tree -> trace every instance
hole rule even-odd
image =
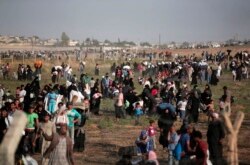
[[[99,46],[99,41],[97,39],[93,39],[92,42],[94,46]]]
[[[111,44],[118,47],[123,47],[136,46],[136,44],[132,41],[121,41],[119,42],[115,42]]]
[[[88,47],[89,46],[91,45],[91,39],[90,38],[86,38],[85,43]]]
[[[189,42],[186,42],[186,41],[182,43],[181,48],[185,49],[189,48]]]
[[[104,42],[104,43],[111,44],[111,41],[110,41],[106,39]]]
[[[142,42],[141,41],[140,46],[142,46],[145,47],[143,46],[149,47],[153,46],[148,42]]]
[[[175,43],[177,42],[173,41],[171,42],[170,43],[170,44],[175,45],[177,44]]]
[[[68,46],[69,41],[70,39],[66,33],[64,32],[62,32],[61,38],[61,42],[62,46]]]
[[[31,37],[35,39],[35,40],[39,40],[40,38],[38,36],[35,35]]]
[[[126,43],[131,46],[136,46],[136,44],[132,41]]]

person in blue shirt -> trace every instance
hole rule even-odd
[[[108,73],[106,73],[105,79],[104,77],[102,84],[103,82],[102,86],[103,84],[104,94],[103,92],[104,98],[108,98],[109,96],[109,87],[110,79],[108,75]]]
[[[143,114],[142,108],[139,102],[138,101],[135,105],[134,112],[136,118],[135,121],[135,125],[138,125],[139,123],[140,116]]]
[[[49,114],[54,114],[56,110],[56,104],[58,95],[56,94],[54,88],[50,93],[49,92],[47,96],[48,98],[48,111],[51,113]]]
[[[142,130],[140,134],[140,135],[135,142],[136,146],[137,146],[137,150],[138,154],[146,154],[150,151],[153,151],[153,140],[150,138],[149,137],[147,131],[148,130]]]
[[[68,123],[68,129],[70,138],[71,137],[73,143],[74,145],[74,127],[75,123],[80,123],[81,119],[81,115],[73,108],[73,104],[72,103],[68,103],[67,106],[68,109],[67,110]]]
[[[191,125],[187,125],[189,126],[186,126],[186,129],[185,127],[182,134],[181,134],[179,142],[180,142],[182,150],[180,164],[185,163],[183,162],[188,162],[189,160],[190,155],[193,151],[191,147],[190,142],[191,135],[193,131],[193,127]]]
[[[168,165],[178,164],[178,159],[176,159],[177,154],[176,156],[174,152],[174,151],[180,138],[175,129],[175,125],[172,125],[170,128],[170,129],[168,133],[168,152],[169,150],[168,154],[169,152],[168,161]]]

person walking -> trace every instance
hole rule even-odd
[[[195,161],[196,165],[207,165],[207,161],[208,155],[207,153],[208,147],[206,142],[202,140],[202,133],[199,131],[194,131],[193,136],[196,143],[195,152],[194,150],[195,156]]]
[[[222,161],[222,155],[223,151],[222,146],[222,141],[225,137],[225,134],[222,122],[221,121],[219,118],[219,114],[218,113],[214,113],[210,116],[212,116],[212,120],[209,124],[207,132],[207,139],[208,147],[210,155],[210,159],[214,165],[218,165],[223,164]]]
[[[169,152],[168,159],[168,165],[178,165],[179,163],[177,159],[175,158],[174,151],[178,142],[180,137],[178,135],[175,129],[175,125],[172,125],[170,128],[170,129],[168,133],[168,152],[169,150],[168,154]]]
[[[68,111],[67,109],[68,125],[68,131],[69,135],[73,142],[74,145],[74,134],[75,130],[74,127],[75,123],[80,122],[81,118],[81,115],[73,108],[73,104],[72,103],[68,103],[67,105]]]
[[[115,103],[114,107],[115,105],[115,111],[116,119],[118,122],[119,118],[125,118],[123,110],[124,101],[124,97],[121,86],[119,89],[119,93],[116,99],[115,98]]]
[[[180,113],[180,119],[183,121],[186,115],[186,108],[188,100],[187,101],[186,97],[182,97],[180,101],[177,103],[177,107]]]
[[[136,102],[134,109],[135,119],[135,125],[141,124],[140,123],[140,116],[143,114],[142,107],[140,104],[140,102]]]
[[[43,117],[45,121],[41,122],[40,129],[44,131],[44,133],[45,133],[49,136],[51,136],[54,131],[55,133],[55,125],[51,120],[50,122],[50,117],[51,117],[49,113],[45,113]],[[47,165],[49,161],[50,160],[45,158],[44,159],[43,154],[50,145],[50,141],[46,141],[43,137],[42,139],[41,151],[42,155],[42,165]]]
[[[179,163],[182,164],[188,164],[190,161],[190,156],[192,155],[192,151],[193,151],[191,147],[191,136],[193,132],[193,127],[190,125],[189,125],[184,128],[183,129],[180,138],[179,142],[180,142],[182,150],[181,154],[181,158]]]
[[[150,120],[149,122],[148,133],[149,137],[153,140],[153,147],[155,151],[156,149],[156,133],[157,131],[156,124],[154,120]]]
[[[60,128],[60,130],[59,134],[55,132],[53,132],[51,136],[49,136],[42,130],[45,140],[50,141],[51,141],[51,143],[47,150],[44,152],[43,157],[45,158],[49,158],[49,160],[48,165],[74,165],[73,154],[73,147],[72,140],[71,138],[67,136],[67,127],[66,125],[62,125]]]
[[[25,145],[28,146],[29,152],[32,154],[36,153],[35,152],[35,141],[36,135],[35,128],[38,128],[39,126],[39,122],[37,113],[34,113],[34,109],[35,109],[34,105],[31,105],[28,110],[28,113],[26,113],[26,118],[27,116],[28,121],[25,128]]]
[[[53,115],[55,113],[56,109],[56,104],[58,95],[55,93],[55,89],[52,90],[52,91],[47,94],[48,101],[48,105],[46,106],[48,106],[48,110],[51,115]]]

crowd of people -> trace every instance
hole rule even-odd
[[[0,55],[1,59],[9,58],[13,58],[14,60],[31,59],[36,57],[36,58],[49,59],[47,60],[59,58],[68,57],[68,55],[72,54],[76,54],[77,50],[34,50],[30,51],[26,50],[17,50],[19,51],[13,50],[9,50],[7,51],[0,51]]]
[[[151,116],[158,115],[158,127],[155,120],[150,120],[148,129],[142,131],[134,143],[137,148],[137,154],[145,156],[152,163],[159,164],[156,158],[156,135],[159,131],[159,142],[168,152],[168,161],[170,165],[179,163],[184,164],[190,162],[195,162],[202,165],[211,160],[213,164],[222,164],[223,160],[222,153],[222,141],[225,136],[223,123],[220,119],[220,112],[224,111],[229,114],[231,113],[231,104],[233,101],[233,97],[229,87],[224,86],[221,93],[221,97],[219,101],[219,109],[215,109],[216,100],[214,100],[210,85],[217,85],[224,71],[231,69],[232,73],[236,70],[236,79],[240,81],[240,77],[248,79],[247,69],[248,65],[249,55],[232,58],[226,58],[225,53],[221,53],[215,60],[210,58],[205,52],[201,59],[194,56],[189,57],[183,56],[176,57],[174,61],[160,61],[156,62],[148,61],[143,61],[140,63],[132,63],[128,62],[118,65],[115,63],[111,66],[110,72],[99,78],[99,68],[98,63],[93,72],[96,78],[85,72],[85,68],[86,62],[80,62],[79,67],[80,77],[77,77],[70,65],[64,64],[51,68],[51,84],[47,84],[43,88],[40,86],[42,62],[38,61],[34,64],[35,70],[34,75],[30,66],[25,67],[22,63],[18,68],[18,79],[35,79],[30,83],[17,87],[14,95],[2,85],[0,85],[0,103],[1,107],[0,128],[0,142],[3,139],[5,134],[12,122],[15,111],[22,111],[26,114],[28,121],[21,141],[16,154],[17,159],[20,159],[21,155],[38,153],[42,154],[42,164],[74,164],[73,155],[73,150],[84,151],[84,125],[89,114],[100,116],[100,107],[102,99],[113,99],[114,105],[116,122],[129,115],[135,117],[135,125],[141,125],[141,115]],[[199,125],[199,117],[202,112],[208,115],[207,144],[202,138],[202,133],[194,128]],[[140,94],[136,89],[135,80],[144,88]],[[66,84],[58,85],[59,79],[65,79]],[[181,128],[177,130],[176,122],[182,122]],[[198,86],[202,84],[206,84],[203,92]],[[124,157],[125,160],[131,157]],[[139,75],[137,79],[134,75]]]

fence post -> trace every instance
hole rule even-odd
[[[0,164],[3,165],[14,165],[15,163],[15,153],[20,141],[22,134],[27,122],[27,118],[25,114],[24,113],[20,111],[16,111],[14,114],[14,116],[13,121],[4,137],[0,147]]]

